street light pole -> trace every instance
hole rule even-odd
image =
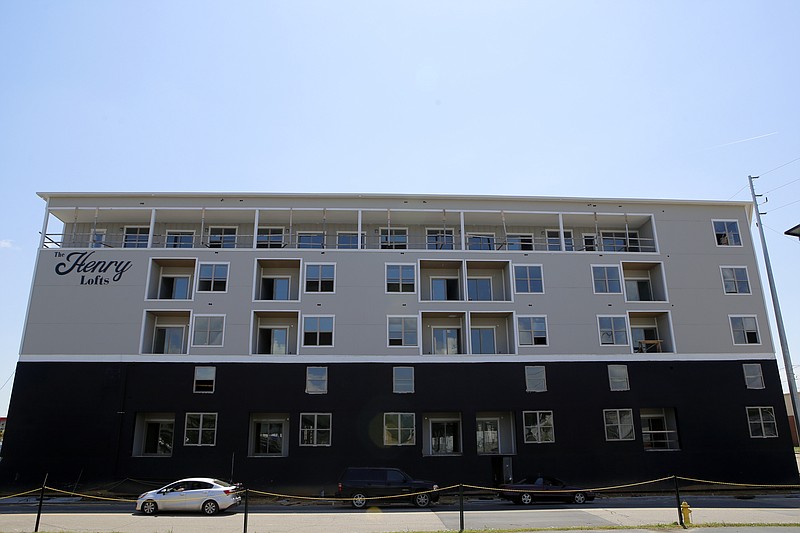
[[[762,224],[757,197],[754,189],[753,180],[758,178],[758,176],[748,176],[749,183],[754,207],[757,225],[759,232],[765,264],[772,301],[780,344],[790,393],[791,404],[798,438],[800,438],[800,416],[798,408],[798,392],[783,321],[772,269]]]

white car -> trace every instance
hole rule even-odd
[[[161,511],[190,511],[201,512],[206,515],[213,515],[220,511],[226,510],[240,503],[241,497],[237,492],[241,490],[241,486],[210,478],[188,478],[174,482],[159,489],[143,493],[137,499],[136,510],[151,515]]]

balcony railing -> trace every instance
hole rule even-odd
[[[533,252],[555,251],[578,252],[621,252],[632,253],[657,251],[654,239],[640,237],[584,239],[580,242],[565,238],[563,245],[560,240],[542,237],[518,238],[490,238],[472,239],[468,236],[463,247],[460,236],[435,239],[415,239],[398,235],[362,235],[360,245],[352,238],[342,239],[340,234],[302,233],[291,235],[249,235],[245,234],[227,235],[153,234],[151,243],[147,235],[116,233],[73,233],[67,234],[47,233],[43,241],[44,248],[197,248],[262,249],[361,249],[455,251],[510,251]]]

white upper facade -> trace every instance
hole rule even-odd
[[[524,360],[748,359],[774,357],[750,230],[750,203],[659,200],[606,200],[478,196],[311,194],[41,193],[47,206],[21,355],[30,360],[92,360],[96,359],[296,362],[331,361],[381,361],[474,362]]]

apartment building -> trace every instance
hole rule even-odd
[[[39,481],[45,473],[62,480],[167,479],[197,474],[233,479],[255,486],[312,490],[331,486],[346,466],[395,466],[436,482],[488,484],[544,473],[587,485],[646,480],[674,474],[713,480],[754,483],[797,482],[797,470],[750,228],[751,204],[742,202],[433,195],[341,194],[41,193],[46,208],[0,466],[1,479]]]

